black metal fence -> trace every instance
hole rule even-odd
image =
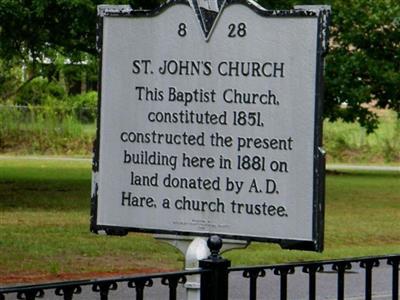
[[[127,288],[132,290],[130,299],[155,299],[145,297],[148,290],[158,281],[166,288],[161,299],[177,299],[177,286],[184,284],[190,275],[200,275],[201,281],[201,300],[221,300],[228,299],[228,282],[229,274],[240,272],[244,280],[248,280],[249,299],[257,299],[257,287],[258,279],[271,275],[278,276],[280,288],[280,299],[288,299],[288,283],[290,276],[296,272],[306,273],[308,280],[308,286],[304,286],[304,290],[308,288],[308,299],[317,299],[316,282],[319,273],[328,271],[335,273],[336,281],[331,283],[337,287],[337,299],[345,299],[344,294],[346,279],[346,273],[356,266],[362,268],[365,274],[364,294],[366,299],[372,299],[372,274],[374,269],[385,264],[390,265],[392,270],[391,275],[388,279],[391,283],[391,299],[399,300],[399,269],[400,255],[383,256],[349,259],[285,264],[249,267],[229,268],[229,261],[215,255],[208,259],[201,261],[199,270],[157,274],[142,276],[114,278],[113,279],[72,281],[35,285],[0,288],[0,299],[23,299],[30,300],[42,298],[46,295],[49,299],[72,299],[81,293],[84,287],[90,287],[92,292],[90,299],[98,299],[105,300],[109,298],[109,293],[120,288]]]
[[[280,277],[280,299],[287,299],[288,291],[288,277],[298,271],[308,274],[308,291],[309,299],[317,299],[316,286],[317,274],[326,271],[331,271],[337,274],[337,300],[344,299],[345,283],[345,274],[351,270],[353,266],[358,266],[365,270],[365,280],[364,291],[365,299],[372,299],[372,275],[373,269],[385,264],[391,265],[392,271],[392,277],[387,279],[392,282],[391,299],[395,300],[399,300],[399,289],[398,280],[400,255],[394,255],[392,256],[383,256],[336,260],[296,263],[280,265],[242,268],[231,268],[229,272],[243,272],[243,277],[248,278],[249,280],[250,299],[257,299],[257,279],[261,277],[265,277],[268,271]],[[336,283],[332,282],[332,285]]]
[[[385,263],[392,266],[392,300],[398,300],[399,294],[399,269],[400,255],[382,256],[350,259],[310,262],[265,266],[230,268],[230,261],[221,257],[219,253],[222,246],[222,240],[217,236],[211,236],[207,243],[211,253],[207,259],[200,260],[198,270],[140,276],[98,280],[75,281],[36,285],[0,288],[0,300],[5,300],[5,294],[16,294],[17,299],[33,300],[44,296],[47,291],[54,291],[55,296],[61,297],[65,300],[71,300],[76,295],[82,293],[82,286],[90,286],[93,292],[98,294],[100,300],[107,300],[110,291],[116,291],[119,284],[127,284],[128,288],[135,289],[131,299],[143,300],[145,290],[153,286],[154,280],[161,279],[161,284],[168,287],[168,299],[173,300],[177,299],[177,285],[186,283],[189,275],[200,275],[200,300],[227,300],[229,287],[228,280],[230,273],[241,272],[243,277],[249,280],[249,300],[257,300],[257,280],[261,277],[265,277],[268,271],[280,277],[280,300],[288,299],[288,277],[293,274],[299,269],[304,273],[308,274],[308,296],[309,300],[316,299],[316,279],[318,272],[329,269],[337,273],[337,300],[344,300],[345,278],[345,272],[351,270],[353,264],[358,264],[365,272],[365,300],[372,299],[372,273],[374,268],[378,268],[381,264]],[[167,299],[167,293],[164,293],[161,299]]]
[[[185,284],[187,276],[195,274],[202,274],[206,271],[200,270],[192,272],[187,271],[148,275],[144,276],[124,277],[109,279],[104,279],[72,281],[59,282],[46,284],[32,285],[0,288],[0,299],[3,300],[8,293],[17,296],[9,299],[22,299],[31,300],[43,298],[48,293],[52,293],[55,299],[62,299],[67,300],[74,299],[74,296],[81,294],[83,288],[90,286],[94,295],[90,299],[96,299],[107,300],[110,292],[116,290],[124,285],[128,288],[132,289],[132,299],[145,299],[144,296],[145,289],[152,287],[155,280],[161,280],[161,284],[167,286],[169,291],[169,299],[177,299],[177,290],[178,284]],[[164,299],[167,299],[166,295]]]

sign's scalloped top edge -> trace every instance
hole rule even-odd
[[[139,9],[134,9],[129,5],[97,5],[97,13],[99,17],[114,17],[123,16],[130,17],[128,16],[137,17],[153,17],[158,15],[167,9],[177,4],[181,4],[190,6],[189,0],[169,0],[153,10]],[[222,9],[234,4],[241,4],[248,7],[258,14],[265,17],[317,17],[319,13],[329,14],[330,10],[329,8],[316,5],[316,9],[309,8],[305,9],[301,8],[295,8],[287,10],[276,10],[264,8],[254,1],[242,0],[226,0],[226,5]]]

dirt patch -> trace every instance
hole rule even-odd
[[[68,273],[54,274],[31,272],[30,274],[29,272],[12,275],[0,275],[0,283],[3,287],[5,285],[9,286],[23,284],[35,284],[55,282],[66,281],[102,279],[118,277],[128,277],[139,276],[145,274],[150,274],[177,271],[172,269],[150,268],[146,268],[142,269],[130,269],[121,271],[107,272],[97,272],[75,273]]]

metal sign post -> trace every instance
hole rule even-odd
[[[156,239],[170,244],[179,250],[185,257],[185,270],[190,271],[199,269],[199,261],[203,259],[207,259],[211,254],[208,246],[206,237],[190,237],[178,235],[166,235],[155,235]],[[192,275],[187,277],[187,282],[185,283],[186,293],[186,300],[200,300],[200,275]],[[232,240],[223,240],[223,244],[221,250],[221,254],[229,250],[245,248],[250,244],[246,241]]]

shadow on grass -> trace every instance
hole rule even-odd
[[[0,206],[3,210],[16,209],[31,209],[68,210],[88,210],[90,206],[90,180],[74,180],[54,181],[32,180],[28,181],[10,180],[5,181],[0,181],[0,193],[1,197]]]

